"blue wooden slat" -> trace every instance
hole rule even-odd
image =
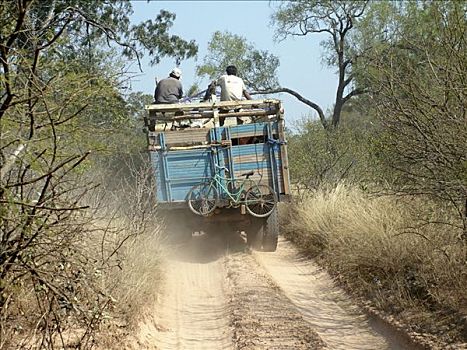
[[[272,145],[268,143],[267,145],[269,149],[270,167],[272,172],[271,176],[272,180],[272,186],[275,193],[276,194],[278,194],[277,173],[275,154],[273,145]],[[273,139],[273,133],[271,124],[269,123],[267,126],[267,132],[268,140]]]
[[[152,168],[153,170],[156,183],[156,195],[158,200],[165,198],[163,191],[162,177],[160,173],[160,171],[161,167],[159,161],[160,163],[158,152],[150,152],[150,156],[152,164],[153,164]]]
[[[236,163],[236,172],[241,171],[243,172],[252,170],[271,169],[271,167],[268,163],[263,164],[255,162],[245,162],[243,163]]]
[[[245,133],[249,133],[253,132],[257,133],[262,131],[263,135],[267,134],[267,129],[268,122],[263,122],[265,123],[257,123],[245,124],[234,126],[230,126],[230,132],[232,137],[235,138],[236,134]],[[271,126],[274,133],[277,133],[277,122],[273,122]]]
[[[167,201],[171,200],[169,177],[170,176],[167,161],[165,156],[164,155],[166,152],[165,134],[160,132],[159,137],[159,141],[161,146],[161,150],[160,157],[161,162],[160,166],[162,170],[161,178],[161,182],[163,183],[165,190],[165,196]]]
[[[219,147],[191,150],[164,151],[165,146],[163,133],[159,133],[162,150],[155,152],[151,152],[151,160],[154,166],[157,190],[157,198],[159,202],[176,202],[185,201],[187,193],[195,185],[210,179],[214,173],[214,164],[227,167],[233,177],[235,171],[246,172],[252,170],[256,172],[271,173],[277,174],[280,170],[281,164],[278,152],[270,157],[270,149],[267,144],[253,144],[228,147]],[[255,124],[246,124],[235,126],[214,128],[209,131],[209,141],[219,143],[223,140],[235,139],[237,133],[251,132],[267,134],[269,123],[257,123]],[[258,161],[245,161],[239,162],[241,156],[252,157],[258,156]],[[277,132],[277,123],[272,123],[270,132]]]
[[[232,155],[232,147],[229,147],[225,149],[224,154],[225,157],[228,161],[228,168],[230,172],[230,177],[234,182],[235,178],[235,170],[234,163]],[[225,128],[225,139],[227,140],[231,140],[231,137],[230,128]]]

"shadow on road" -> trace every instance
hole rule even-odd
[[[239,232],[229,232],[219,231],[214,233],[202,233],[198,235],[195,235],[183,242],[176,242],[168,243],[168,247],[171,251],[170,258],[179,261],[197,263],[209,263],[217,260],[226,255],[247,250],[247,245]]]

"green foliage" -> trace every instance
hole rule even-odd
[[[358,53],[358,59],[352,63],[352,73],[358,86],[369,92],[345,105],[339,131],[322,131],[316,123],[306,122],[299,127],[299,133],[291,136],[291,165],[292,177],[297,181],[313,189],[323,185],[335,185],[341,179],[358,183],[364,187],[399,195],[407,195],[434,200],[440,208],[449,207],[450,218],[445,224],[462,229],[465,237],[467,228],[465,201],[467,197],[466,146],[467,133],[466,120],[466,80],[465,65],[466,59],[466,3],[458,2],[438,2],[421,1],[400,3],[388,2],[371,2],[349,38],[349,49]],[[422,225],[431,223],[432,218],[420,216],[416,221]],[[286,5],[291,7],[298,6],[299,2]]]
[[[0,330],[0,348],[20,348],[16,340],[47,348],[66,347],[60,334],[69,328],[79,333],[80,349],[95,345],[90,341],[113,301],[109,291],[102,286],[102,270],[111,271],[121,257],[118,253],[130,236],[142,231],[137,229],[118,235],[108,229],[100,231],[93,227],[95,219],[87,201],[97,184],[94,172],[99,165],[108,165],[114,169],[123,168],[122,164],[143,149],[144,138],[138,127],[143,105],[152,100],[151,96],[140,94],[125,95],[123,89],[128,78],[122,57],[138,54],[141,48],[147,50],[156,62],[162,56],[175,56],[179,60],[195,54],[196,46],[168,33],[175,15],[164,12],[155,21],[138,26],[129,27],[130,2],[109,0],[96,2],[80,0],[43,2],[27,1],[3,2],[0,7],[0,153]],[[154,32],[164,38],[164,42],[144,42]],[[96,237],[98,231],[103,235]]]
[[[200,92],[200,88],[198,83],[195,82],[188,88],[186,96],[193,96],[199,93]]]
[[[367,55],[362,63],[366,66],[365,82],[370,88],[373,103],[371,107],[380,120],[382,127],[378,152],[382,161],[391,169],[395,176],[394,190],[413,195],[424,194],[451,204],[459,213],[460,225],[466,227],[464,208],[467,195],[467,174],[465,165],[467,161],[466,141],[467,137],[466,116],[466,80],[465,64],[467,60],[465,2],[418,2],[394,9],[398,24],[397,29],[388,24],[387,39],[385,45],[381,45],[371,55]]]
[[[250,43],[244,37],[227,32],[223,32],[216,31],[208,45],[208,54],[204,59],[203,64],[197,67],[197,75],[202,77],[206,75],[209,79],[213,80],[224,74],[227,66],[234,65],[237,67],[239,74],[244,80],[246,85],[253,90],[267,90],[278,86],[277,74],[277,70],[279,66],[279,59],[265,50],[258,50]]]
[[[343,115],[344,122],[340,129],[331,131],[324,130],[319,122],[306,119],[298,122],[295,128],[297,132],[288,136],[290,159],[291,180],[308,189],[315,190],[328,186],[332,188],[342,181],[353,183],[365,187],[372,186],[379,182],[383,181],[383,176],[379,175],[379,170],[374,162],[374,157],[371,151],[374,141],[372,135],[374,127],[369,123],[369,119],[347,110]]]
[[[150,20],[132,27],[132,32],[134,33],[134,37],[148,52],[151,58],[151,64],[155,64],[159,63],[162,57],[175,57],[178,65],[181,60],[190,58],[196,55],[198,50],[198,47],[194,40],[188,42],[176,35],[169,35],[168,30],[173,25],[176,15],[162,9],[154,21]]]

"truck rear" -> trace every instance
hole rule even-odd
[[[148,148],[154,172],[159,210],[163,213],[168,230],[189,235],[195,232],[213,233],[219,231],[245,231],[249,245],[256,250],[272,251],[276,249],[279,230],[277,203],[289,200],[290,193],[287,150],[284,128],[283,109],[279,100],[252,100],[250,101],[233,101],[171,104],[165,105],[157,104],[145,106],[149,114],[145,120],[148,131]],[[209,197],[204,198],[198,193],[195,199],[194,190],[210,188]],[[268,207],[272,197],[274,204]],[[262,198],[267,198],[269,202],[265,202]]]

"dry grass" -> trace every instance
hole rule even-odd
[[[420,323],[424,330],[433,332],[447,340],[465,341],[465,296],[466,277],[465,260],[465,248],[458,238],[460,230],[452,226],[431,224],[420,219],[430,217],[429,221],[446,222],[450,218],[447,212],[432,206],[421,200],[412,200],[390,197],[370,198],[358,189],[341,184],[331,191],[322,191],[306,198],[291,209],[285,229],[286,234],[306,252],[314,256],[353,291],[371,300],[374,305],[381,309]]]
[[[84,227],[79,241],[73,241],[73,250],[75,255],[70,257],[63,271],[73,271],[68,281],[62,282],[69,288],[67,297],[72,301],[73,308],[86,310],[94,316],[93,324],[88,327],[85,322],[78,322],[76,314],[68,305],[59,301],[54,314],[63,319],[60,324],[60,330],[51,335],[47,341],[43,340],[44,327],[36,320],[43,313],[37,291],[26,282],[16,288],[15,297],[10,304],[7,338],[0,343],[0,349],[36,349],[62,347],[93,348],[96,344],[107,350],[116,340],[121,341],[134,327],[139,322],[144,311],[152,306],[161,280],[159,233],[159,225],[154,225],[152,230],[136,232],[130,228],[135,224],[115,215],[106,222],[101,219],[93,223],[94,227]]]
[[[37,283],[33,278],[17,277],[15,284],[8,284],[8,306],[2,310],[0,349],[32,349],[73,348],[88,349],[97,347],[108,349],[115,344],[119,344],[140,320],[144,310],[151,307],[159,287],[161,274],[159,237],[160,229],[156,207],[151,195],[152,184],[148,180],[151,173],[146,169],[140,169],[133,175],[132,184],[121,184],[118,191],[101,186],[99,191],[94,191],[84,198],[84,202],[91,208],[77,213],[57,229],[46,231],[36,246],[45,251],[40,264],[33,265],[46,277],[39,275]]]
[[[102,272],[101,278],[102,288],[111,298],[111,302],[104,315],[105,319],[95,337],[95,344],[97,349],[121,349],[126,340],[134,331],[139,323],[145,316],[147,310],[151,310],[156,300],[157,293],[161,285],[162,278],[160,240],[160,227],[155,219],[152,225],[147,225],[146,231],[140,232],[131,231],[135,224],[120,217],[120,220],[113,220],[115,235],[110,235],[107,227],[106,248],[108,254],[121,244],[121,233],[133,233],[112,258],[112,267]]]
[[[125,247],[121,253],[123,257],[122,268],[115,273],[106,277],[108,288],[113,290],[112,296],[116,299],[118,312],[124,315],[126,322],[132,326],[136,325],[140,320],[142,313],[154,303],[159,288],[161,283],[161,265],[160,242],[158,236],[158,226],[157,231],[151,234],[145,234],[139,237]]]
[[[112,297],[113,302],[109,315],[115,322],[110,322],[111,325],[126,329],[124,333],[133,329],[141,320],[146,309],[150,309],[154,302],[161,283],[161,226],[157,211],[157,207],[152,194],[155,188],[151,180],[151,169],[147,167],[138,168],[130,163],[129,169],[131,182],[126,180],[106,189],[103,199],[105,203],[100,203],[100,198],[95,198],[95,206],[99,209],[97,213],[100,218],[98,225],[102,232],[102,238],[100,244],[104,244],[105,255],[112,260],[112,268],[102,274],[103,287]],[[96,250],[102,248],[95,246]]]

